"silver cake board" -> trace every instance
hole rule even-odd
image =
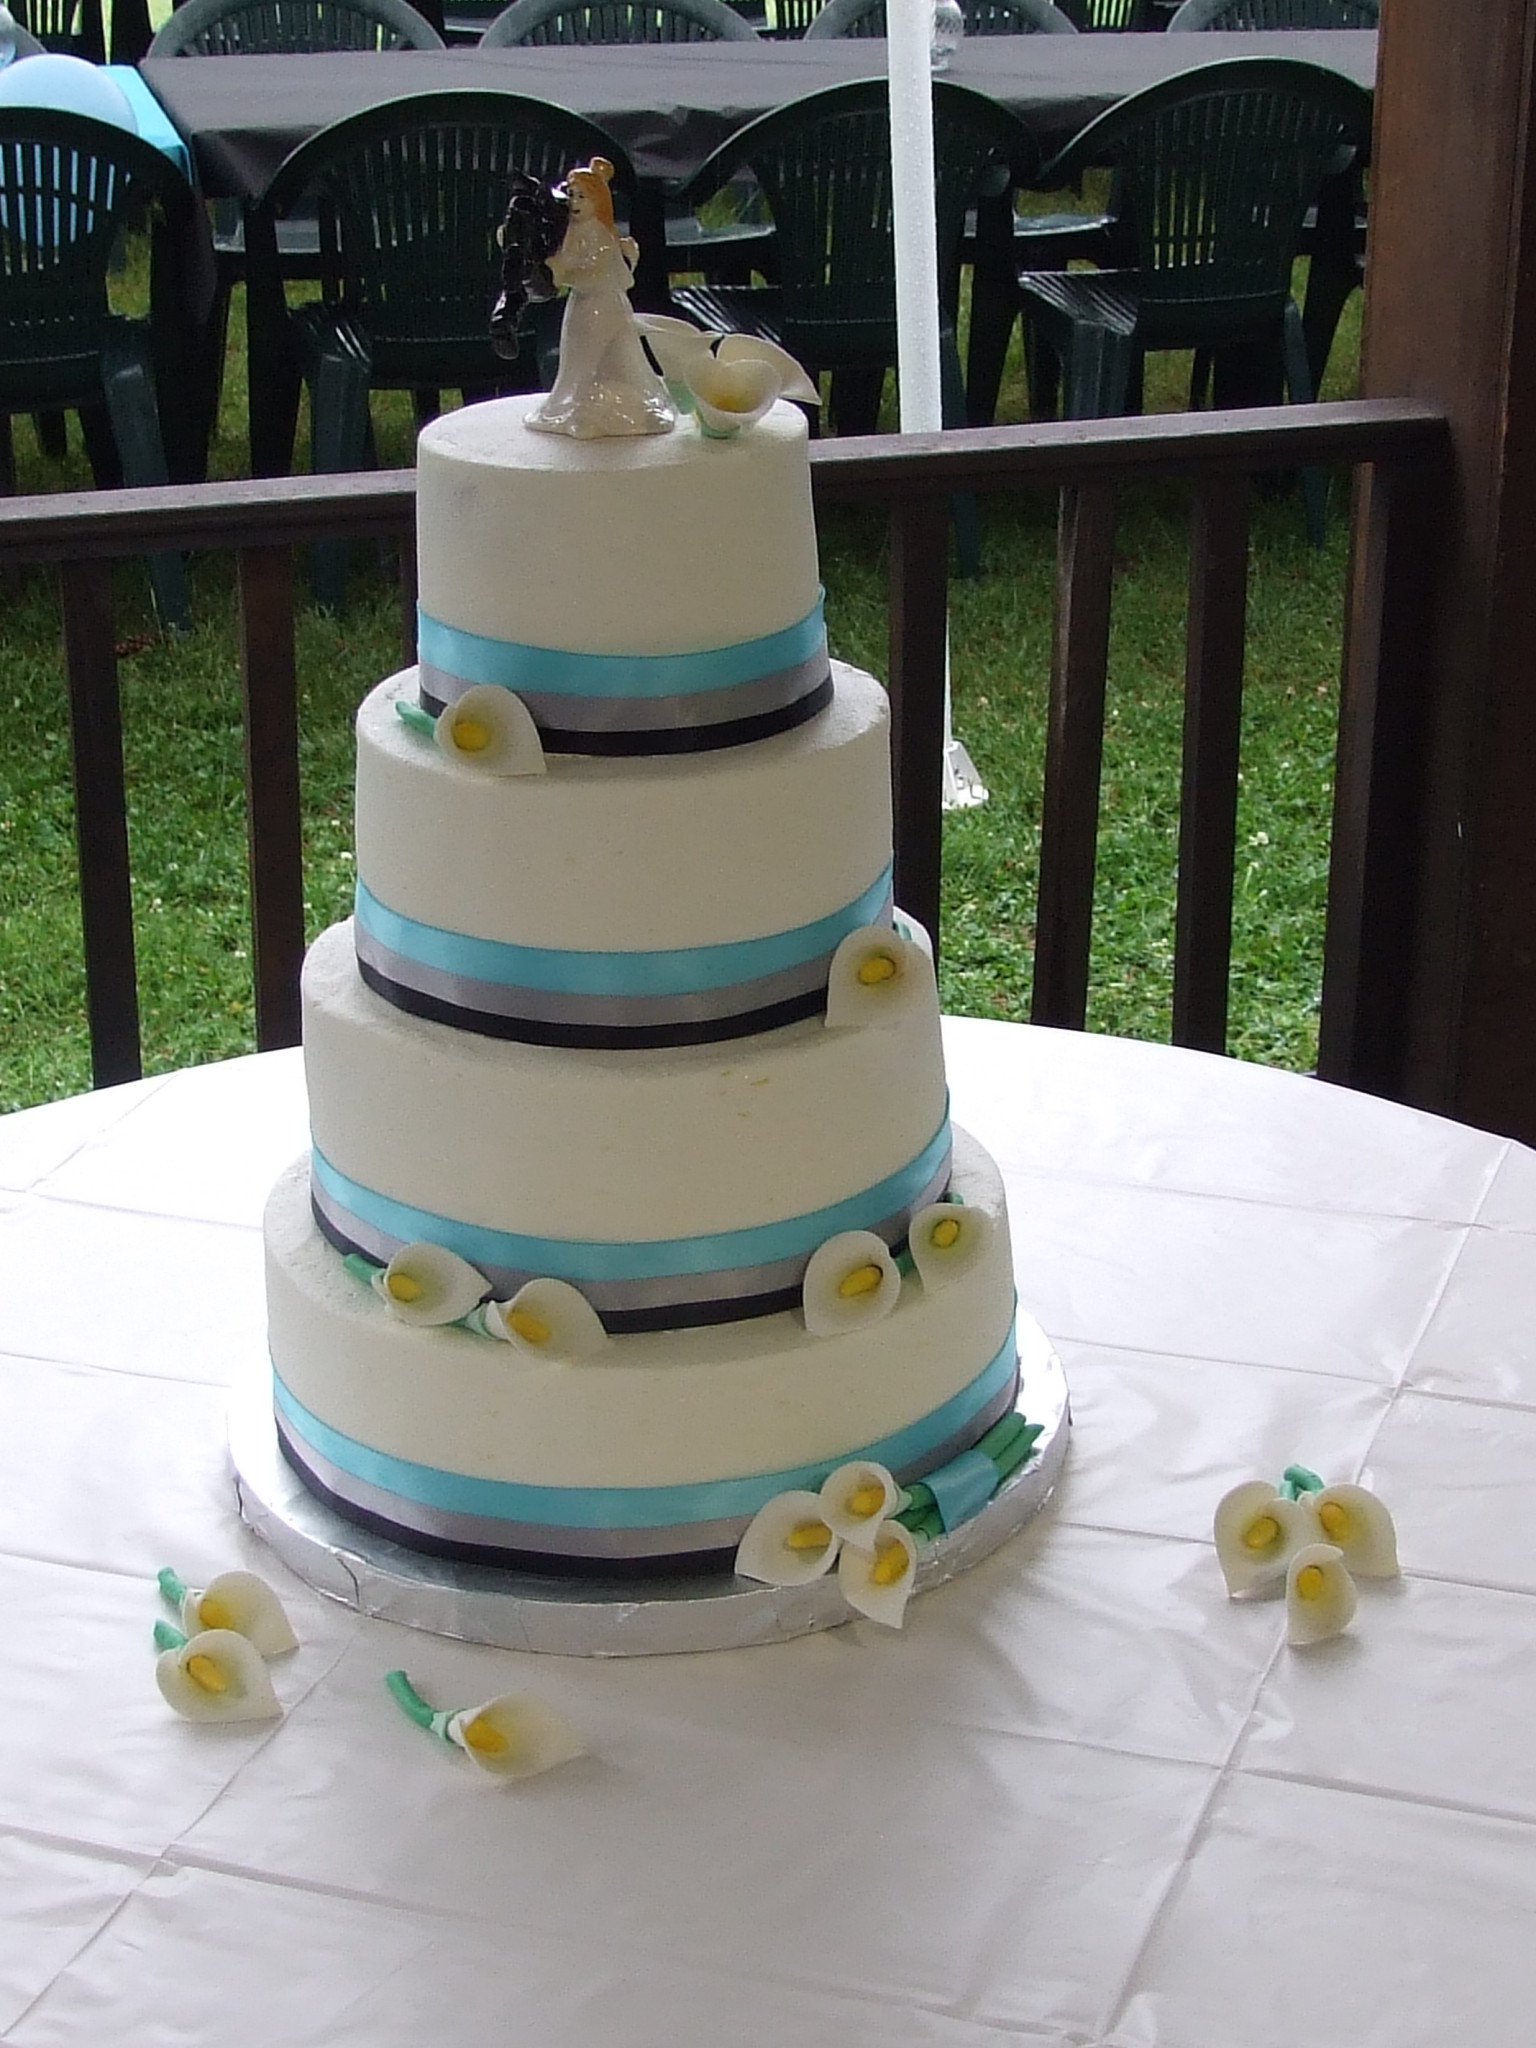
[[[781,1641],[856,1619],[833,1574],[793,1589],[761,1586],[725,1573],[640,1581],[547,1578],[426,1556],[351,1523],[311,1494],[280,1453],[272,1415],[270,1377],[265,1370],[236,1393],[228,1429],[239,1516],[298,1576],[320,1593],[362,1614],[453,1638],[511,1649],[567,1655],[618,1656],[697,1652]],[[914,1591],[920,1595],[942,1585],[998,1548],[1038,1512],[1054,1490],[1065,1457],[1069,1431],[1068,1394],[1061,1365],[1039,1326],[1021,1313],[1018,1330],[1021,1376],[1016,1412],[1043,1428],[1029,1461],[1008,1479],[974,1517],[920,1549]]]

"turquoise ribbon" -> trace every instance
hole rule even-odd
[[[416,921],[385,906],[358,880],[354,913],[360,926],[392,954],[425,966],[483,983],[592,996],[661,996],[725,988],[793,967],[832,952],[849,932],[879,919],[889,899],[892,870],[888,865],[868,890],[848,906],[810,924],[761,938],[686,949],[614,952],[529,947],[459,934]]]
[[[971,1449],[937,1470],[924,1475],[923,1483],[932,1493],[945,1529],[949,1532],[976,1514],[991,1497],[1000,1483],[998,1465],[981,1450]]]
[[[454,1251],[473,1265],[548,1275],[574,1283],[658,1279],[679,1275],[726,1272],[809,1255],[827,1238],[842,1231],[867,1227],[906,1208],[938,1173],[948,1153],[951,1139],[947,1112],[937,1132],[916,1158],[881,1182],[835,1204],[779,1222],[694,1237],[632,1242],[549,1239],[495,1230],[421,1210],[368,1189],[337,1170],[317,1148],[311,1154],[315,1185],[341,1210],[402,1244],[426,1240]]]
[[[318,1419],[274,1373],[275,1403],[295,1433],[335,1467],[388,1493],[441,1511],[531,1525],[607,1529],[664,1527],[752,1516],[769,1499],[786,1490],[818,1487],[835,1467],[854,1459],[875,1461],[895,1470],[910,1466],[963,1427],[966,1420],[1006,1387],[1017,1362],[1015,1334],[1011,1327],[1006,1341],[978,1377],[934,1411],[890,1436],[818,1463],[731,1480],[647,1488],[571,1488],[531,1485],[465,1476],[388,1455],[357,1442]]]
[[[819,595],[815,608],[800,621],[773,634],[716,649],[661,655],[595,654],[545,648],[487,637],[443,623],[418,606],[418,652],[421,662],[468,683],[494,684],[521,692],[633,700],[691,694],[752,682],[812,659],[825,639],[823,600]]]

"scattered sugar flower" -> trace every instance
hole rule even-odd
[[[1218,1560],[1232,1598],[1267,1587],[1277,1591],[1292,1556],[1316,1531],[1307,1509],[1260,1479],[1233,1487],[1218,1504],[1214,1520],[1214,1535]]]
[[[464,1753],[489,1774],[506,1779],[528,1778],[585,1754],[584,1746],[569,1725],[547,1705],[526,1695],[502,1694],[476,1707],[459,1710],[434,1710],[416,1689],[403,1669],[386,1673],[386,1686],[410,1720]]]
[[[937,1202],[920,1209],[910,1221],[908,1242],[914,1266],[926,1292],[938,1291],[971,1271],[983,1254],[991,1237],[992,1219],[986,1212],[955,1202]]]
[[[878,1235],[867,1231],[847,1231],[826,1240],[809,1259],[803,1283],[802,1300],[806,1328],[812,1336],[828,1336],[881,1321],[896,1307],[901,1291],[901,1277],[887,1245]]]
[[[156,1681],[166,1702],[185,1719],[212,1722],[235,1722],[276,1718],[283,1712],[260,1652],[245,1636],[228,1629],[210,1629],[195,1633],[176,1647],[166,1648],[156,1662]]]
[[[158,1583],[164,1596],[177,1610],[188,1636],[207,1630],[232,1631],[249,1640],[265,1659],[287,1654],[298,1647],[298,1639],[276,1592],[256,1574],[239,1569],[218,1574],[204,1590],[189,1589],[169,1567],[159,1572]]]
[[[579,1360],[595,1356],[609,1341],[605,1328],[590,1302],[575,1287],[551,1276],[529,1280],[510,1300],[486,1303],[481,1314],[485,1331],[527,1354],[556,1359]]]
[[[519,695],[497,684],[476,684],[467,689],[443,710],[434,724],[435,743],[446,756],[480,773],[501,777],[541,775],[547,771],[544,751],[534,720]]]
[[[1322,1540],[1340,1551],[1347,1568],[1353,1577],[1388,1578],[1399,1576],[1395,1529],[1390,1513],[1375,1495],[1359,1485],[1339,1484],[1301,1495],[1298,1502],[1312,1513]]]
[[[886,926],[873,925],[856,928],[842,939],[830,963],[825,1024],[831,1030],[896,1024],[910,1009],[922,1005],[936,1007],[937,997],[933,963],[923,948]]]
[[[1291,1557],[1286,1578],[1287,1643],[1301,1647],[1335,1636],[1347,1626],[1356,1609],[1356,1591],[1340,1550],[1332,1544],[1306,1544]]]
[[[888,1516],[895,1512],[902,1500],[901,1490],[885,1466],[866,1460],[855,1460],[838,1467],[823,1483],[818,1497],[826,1524],[847,1544],[869,1549]]]
[[[770,1499],[756,1514],[741,1539],[734,1562],[737,1574],[771,1586],[804,1585],[824,1575],[837,1559],[841,1539],[829,1523],[820,1494],[791,1489]]]
[[[371,1284],[391,1314],[407,1324],[434,1326],[456,1322],[473,1310],[488,1290],[484,1275],[452,1251],[424,1240],[402,1246],[385,1267],[373,1274]]]
[[[915,1581],[917,1550],[912,1534],[899,1523],[888,1521],[881,1523],[872,1546],[866,1549],[851,1543],[844,1545],[838,1559],[839,1588],[850,1605],[867,1617],[886,1626],[900,1628]]]

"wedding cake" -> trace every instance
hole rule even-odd
[[[1013,1412],[1018,1386],[1011,1252],[998,1170],[948,1116],[936,986],[926,940],[892,905],[888,708],[879,684],[826,654],[803,414],[748,380],[754,419],[742,432],[708,431],[708,405],[671,429],[597,438],[538,430],[538,398],[491,400],[440,418],[422,433],[418,459],[420,664],[375,688],[358,715],[356,912],[311,947],[302,987],[313,1150],[277,1184],[266,1218],[270,1346],[281,1449],[309,1486],[346,1516],[425,1551],[553,1572],[607,1575],[722,1566],[763,1504],[862,1459],[974,1510],[998,1478],[972,1448]]]

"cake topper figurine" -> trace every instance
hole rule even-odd
[[[644,353],[629,300],[638,253],[635,240],[616,231],[610,185],[614,166],[598,157],[588,165],[571,171],[553,198],[564,203],[567,219],[562,238],[542,261],[552,282],[568,291],[561,332],[558,378],[546,399],[526,416],[530,428],[584,439],[669,432],[676,420],[664,385]],[[537,287],[536,264],[527,273]]]
[[[501,254],[501,288],[490,315],[490,337],[496,354],[509,361],[519,355],[523,316],[530,302],[552,300],[557,288],[548,267],[548,259],[561,244],[569,220],[566,201],[537,179],[523,172],[514,172],[507,208],[496,237]]]

